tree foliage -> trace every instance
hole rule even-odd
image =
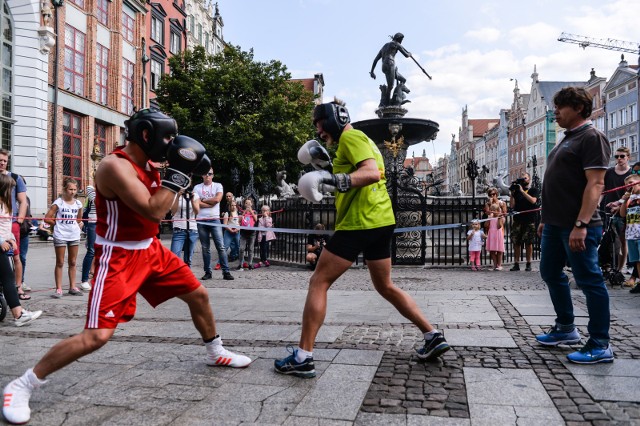
[[[299,147],[314,134],[310,118],[313,105],[313,94],[306,90],[301,83],[290,81],[291,77],[284,65],[280,61],[260,62],[254,61],[253,51],[246,52],[237,47],[229,46],[221,53],[214,56],[209,56],[201,46],[169,59],[171,73],[164,76],[157,91],[157,100],[162,110],[176,119],[180,133],[193,137],[203,143],[213,164],[216,177],[229,190],[240,190],[249,178],[249,163],[253,162],[256,187],[260,191],[268,181],[273,186],[277,170],[286,169],[290,177],[296,177],[302,166],[298,163],[296,154]],[[234,167],[240,172],[240,185],[234,189],[231,171]]]

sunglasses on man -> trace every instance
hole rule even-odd
[[[624,154],[620,155],[614,155],[615,160],[616,159],[624,158],[627,156]]]

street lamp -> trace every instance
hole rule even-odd
[[[472,184],[472,195],[475,200],[475,181],[478,176],[478,167],[477,162],[473,159],[469,159],[466,166],[466,170],[468,178],[471,180]]]

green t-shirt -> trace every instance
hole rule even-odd
[[[368,159],[375,159],[376,163],[381,175],[380,181],[361,188],[352,188],[344,193],[336,192],[336,230],[359,230],[372,229],[395,224],[395,217],[387,190],[383,158],[375,143],[359,130],[352,129],[342,133],[333,163],[333,173],[352,173],[357,169],[356,164]]]

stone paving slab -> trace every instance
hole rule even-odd
[[[471,423],[469,419],[451,418],[446,417],[393,414],[365,413],[359,413],[354,425],[359,426],[387,426],[391,425],[398,426],[402,425],[411,426],[469,426]]]
[[[363,366],[331,364],[317,381],[315,387],[296,407],[293,413],[295,416],[325,418],[331,419],[354,421],[378,366]]]
[[[504,348],[515,348],[517,345],[507,330],[480,330],[458,329],[448,329],[444,328],[444,334],[448,343],[453,346],[468,346]]]
[[[640,380],[640,360],[621,359],[617,359],[612,363],[605,363],[593,365],[578,365],[564,362],[565,365],[577,380],[594,399],[600,400],[619,401],[640,402],[640,392],[638,392]]]
[[[472,421],[476,418],[482,418],[483,410],[480,416],[472,414],[480,408],[489,406],[493,410],[494,406],[510,408],[507,410],[500,410],[501,415],[512,412],[515,407],[531,407],[542,408],[549,412],[555,412],[554,417],[562,419],[556,409],[554,404],[534,372],[530,370],[495,368],[482,368],[464,367],[464,374]]]
[[[553,316],[555,319],[555,312],[548,292],[546,293],[540,293],[536,295],[507,295],[505,296],[509,301],[518,311],[523,316]],[[574,313],[575,317],[589,317],[586,311],[578,307],[574,306]],[[578,289],[577,293],[581,293]]]

